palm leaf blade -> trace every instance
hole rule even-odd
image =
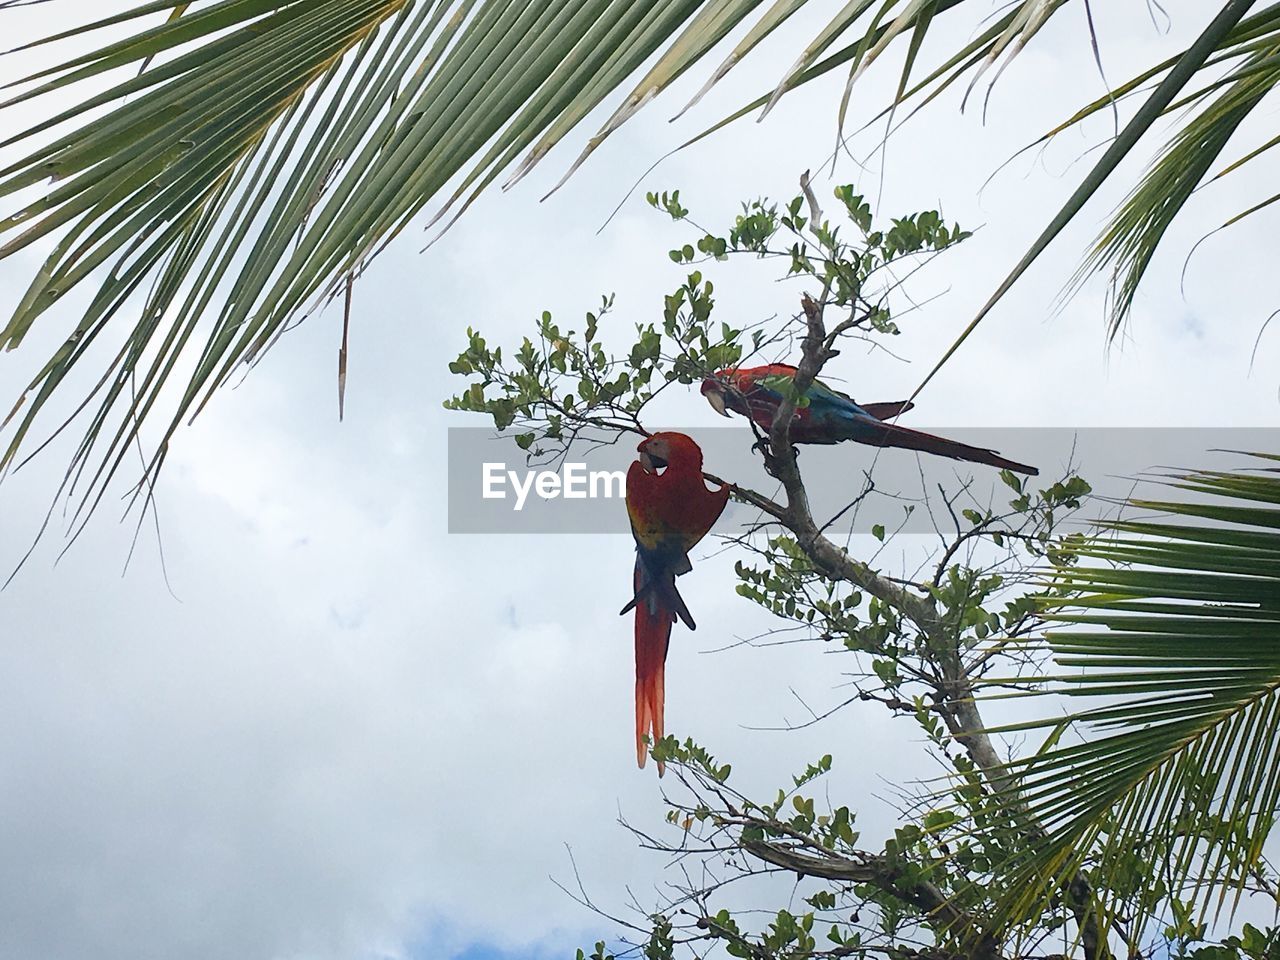
[[[1018,863],[1008,865],[1012,882],[1004,907],[1011,921],[1026,916],[1089,861],[1102,891],[1109,890],[1108,877],[1176,819],[1179,825],[1169,853],[1171,895],[1210,904],[1206,892],[1217,891],[1220,906],[1233,891],[1238,894],[1272,824],[1280,783],[1275,764],[1280,747],[1280,543],[1274,510],[1207,503],[1201,498],[1270,503],[1280,494],[1280,476],[1272,473],[1198,471],[1173,477],[1170,484],[1196,493],[1191,501],[1140,501],[1143,508],[1165,514],[1159,522],[1114,520],[1079,549],[1084,563],[1064,567],[1056,586],[1064,591],[1046,612],[1059,625],[1046,636],[1060,673],[1048,679],[1054,692],[1087,704],[1068,716],[1011,725],[1022,730],[1053,726],[1054,745],[1028,760],[1011,763],[1018,787],[1004,799],[1044,828]],[[1060,743],[1058,731],[1065,722],[1092,734],[1075,743]],[[1107,916],[1135,910],[1135,903],[1102,905]],[[1241,830],[1252,837],[1243,856],[1233,837]]]

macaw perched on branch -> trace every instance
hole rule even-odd
[[[676,587],[675,578],[691,570],[689,551],[706,535],[724,510],[731,489],[726,485],[712,492],[702,478],[702,451],[689,436],[671,431],[653,434],[638,445],[639,457],[629,468],[626,484],[626,502],[636,546],[633,599],[621,610],[622,615],[635,608],[636,706],[636,744],[638,765],[643,769],[647,757],[644,736],[651,733],[654,744],[664,736],[665,661],[673,622],[679,617],[692,631],[695,623]]]
[[[792,443],[831,444],[848,440],[870,445],[905,448],[960,460],[984,464],[1028,475],[1038,475],[1037,468],[1006,459],[993,450],[975,447],[934,435],[899,426],[885,421],[915,407],[910,402],[859,403],[815,379],[798,405],[789,433]],[[702,381],[701,392],[720,414],[727,417],[731,411],[747,416],[767,432],[783,399],[782,389],[794,379],[797,369],[784,363],[749,368],[728,368]]]

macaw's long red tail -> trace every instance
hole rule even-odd
[[[931,434],[888,423],[868,421],[864,418],[859,418],[852,422],[852,439],[866,444],[889,446],[920,451],[959,460],[984,464],[1032,476],[1038,475],[1038,468],[1004,458],[995,450],[979,448]]]
[[[659,591],[650,591],[648,601],[635,604],[635,650],[636,670],[635,705],[637,762],[642,769],[649,753],[643,738],[648,734],[655,745],[664,735],[665,662],[672,626],[676,618],[675,612],[661,600]],[[643,573],[638,561],[635,576],[635,589],[639,594]],[[658,770],[660,777],[664,771],[664,763],[658,762]]]

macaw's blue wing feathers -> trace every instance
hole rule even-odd
[[[815,379],[798,404],[789,431],[790,441],[799,444],[833,444],[847,440],[875,446],[890,446],[925,452],[954,459],[984,464],[1028,475],[1039,475],[1036,468],[1007,459],[990,449],[977,447],[885,422],[914,407],[909,401],[859,404],[848,396]],[[761,430],[769,431],[788,385],[795,378],[796,368],[782,363],[752,368],[732,368],[720,371],[703,381],[701,391],[717,411],[727,416],[731,411],[750,417]]]

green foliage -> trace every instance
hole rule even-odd
[[[1164,74],[1138,110],[1112,140],[1081,183],[965,329],[925,377],[920,390],[950,358],[995,306],[1106,182],[1152,126],[1166,113],[1186,105],[1179,97],[1212,66],[1224,60],[1246,58],[1240,74],[1247,77],[1261,64],[1269,64],[1272,77],[1238,86],[1214,107],[1188,125],[1162,163],[1157,163],[1100,240],[1084,271],[1114,262],[1120,281],[1112,316],[1113,335],[1129,309],[1137,285],[1171,221],[1244,116],[1257,106],[1280,74],[1276,72],[1274,51],[1280,48],[1280,12],[1273,5],[1253,17],[1244,17],[1254,0],[1226,0],[1191,46],[1085,108],[1043,139],[1104,108],[1115,109],[1117,94],[1131,92],[1149,79]],[[1040,4],[1023,26],[1062,5],[1060,1]],[[1188,99],[1200,100],[1219,85],[1213,79]],[[1274,202],[1272,197],[1242,215]],[[1274,139],[1250,157],[1280,142]]]
[[[869,203],[849,184],[834,189],[834,196],[843,206],[848,222],[834,224],[823,218],[813,202],[802,196],[791,198],[780,215],[777,205],[760,199],[745,204],[726,235],[706,233],[694,244],[670,250],[668,256],[675,263],[691,263],[706,259],[723,260],[732,254],[752,253],[761,257],[786,256],[791,261],[786,275],[816,278],[830,294],[826,301],[838,308],[865,308],[865,325],[882,333],[898,333],[885,306],[865,296],[870,282],[881,270],[906,257],[940,252],[972,235],[955,224],[948,226],[937,211],[928,211],[892,220],[889,228],[873,230]],[[690,211],[680,204],[678,190],[645,196],[649,205],[666,211],[676,221],[688,220]],[[845,242],[840,232],[850,226],[860,234],[854,242]]]
[[[48,56],[0,109],[36,108],[37,123],[15,130],[5,145],[16,152],[0,172],[0,196],[23,197],[21,208],[0,219],[0,259],[35,250],[42,259],[0,333],[0,347],[15,348],[80,284],[95,285],[89,304],[13,403],[0,469],[18,462],[49,402],[78,380],[98,384],[80,405],[88,420],[73,454],[61,492],[80,497],[77,519],[90,516],[147,425],[159,420],[139,491],[159,472],[177,427],[197,415],[240,365],[255,362],[290,325],[352,290],[372,259],[428,207],[448,227],[504,173],[508,186],[529,172],[647,62],[651,65],[584,148],[570,172],[653,98],[745,26],[745,32],[694,98],[695,103],[782,24],[811,7],[802,0],[616,5],[609,0],[415,4],[402,0],[282,0],[278,3],[138,4],[93,22],[68,25],[30,45]],[[1189,118],[1100,239],[1087,268],[1118,267],[1117,322],[1174,217],[1245,118],[1253,116],[1275,86],[1280,13],[1270,5],[1245,18],[1251,0],[1229,0],[1196,42],[1085,106],[1045,138],[1160,82],[1085,181],[969,328],[973,327],[1113,172],[1160,116],[1173,111]],[[843,131],[854,82],[895,43],[904,48],[900,77],[883,117],[915,99],[923,105],[968,75],[971,87],[998,62],[997,76],[1071,0],[1016,0],[995,13],[964,0],[887,0],[846,4],[825,20],[794,62],[761,96],[689,141],[697,140],[834,70],[849,71],[838,119]],[[731,237],[703,236],[672,252],[681,263],[761,246],[774,218],[805,219],[792,203],[782,212],[752,209]],[[927,74],[916,58],[938,17],[971,11],[974,29]],[[892,257],[949,235],[925,215],[884,230],[882,253]],[[869,207],[849,193],[838,199],[873,242]],[[1219,170],[1223,177],[1280,144],[1274,137]],[[673,217],[687,214],[675,193],[660,200]],[[1276,202],[1262,197],[1223,226]],[[892,331],[890,319],[872,311],[867,324]],[[829,279],[846,293],[850,277],[839,271]]]
[[[788,492],[785,505],[737,485],[735,492],[773,522],[736,540],[736,593],[765,610],[789,640],[822,643],[840,661],[848,698],[833,707],[879,708],[909,723],[946,777],[904,792],[901,817],[882,844],[864,839],[855,806],[832,797],[833,751],[804,766],[772,794],[741,789],[742,776],[692,739],[668,736],[651,748],[680,788],[667,796],[666,837],[638,831],[643,843],[671,853],[685,878],[674,896],[632,927],[631,953],[666,960],[718,945],[730,956],[759,960],[897,956],[1007,958],[1043,955],[1048,939],[1075,958],[1086,941],[1135,955],[1252,958],[1274,949],[1274,934],[1249,928],[1227,938],[1206,919],[1207,887],[1248,887],[1278,898],[1280,881],[1260,853],[1280,789],[1273,744],[1280,742],[1280,697],[1273,644],[1277,627],[1276,473],[1198,473],[1172,479],[1183,490],[1219,498],[1207,504],[1134,501],[1133,506],[1177,519],[1116,521],[1104,536],[1062,532],[1063,521],[1086,502],[1090,484],[1072,473],[1041,483],[1004,471],[990,502],[978,502],[967,485],[903,505],[928,511],[939,534],[933,553],[910,576],[888,575],[872,566],[895,537],[883,523],[866,529],[870,560],[828,541]],[[532,336],[507,351],[474,332],[450,369],[470,382],[448,406],[487,415],[532,455],[573,443],[581,431],[644,432],[644,409],[659,391],[810,335],[834,346],[843,337],[878,338],[897,332],[886,265],[942,252],[967,234],[928,212],[875,224],[867,201],[845,186],[835,190],[837,223],[825,218],[807,189],[786,204],[752,200],[719,232],[699,225],[678,191],[649,195],[649,203],[695,237],[667,253],[683,275],[662,304],[662,320],[617,329],[610,297],[578,327],[565,328],[543,313]],[[736,327],[717,321],[712,271],[732,256],[760,262],[819,298],[808,314]],[[1026,698],[1047,690],[1105,698],[1100,706],[1048,720],[989,726],[979,711],[999,698]],[[763,911],[738,909],[727,891],[735,882],[778,871],[796,877],[795,894]],[[1035,754],[1008,740],[1002,757],[993,738],[1034,729],[1048,731]],[[1044,642],[1046,618],[1063,625]],[[1100,734],[1077,743],[1078,729]]]
[[[35,108],[36,122],[9,122],[0,193],[22,204],[0,219],[0,259],[37,249],[42,259],[7,322],[0,320],[0,347],[16,348],[55,305],[81,284],[95,285],[88,305],[12,407],[13,430],[0,454],[0,470],[16,462],[38,418],[84,367],[96,365],[83,442],[76,447],[66,476],[81,478],[79,518],[90,515],[147,423],[158,416],[162,428],[145,459],[145,480],[155,477],[177,427],[199,413],[217,388],[274,344],[288,326],[349,291],[374,257],[433,201],[436,218],[451,223],[502,174],[521,177],[648,61],[652,61],[633,94],[589,143],[580,161],[644,103],[709,53],[758,6],[755,2],[616,5],[609,0],[415,4],[404,0],[291,0],[224,3],[138,3],[92,22],[63,24],[31,46],[47,51],[43,65],[19,81],[0,110]],[[766,34],[798,9],[756,23]],[[108,341],[124,344],[95,356],[92,348]],[[184,382],[165,390],[174,372]]]
[[[617,960],[613,954],[606,951],[606,944],[602,941],[598,941],[592,953],[588,955],[580,948],[576,951],[576,960]]]
[[[873,230],[867,202],[845,185],[834,190],[847,217],[836,223],[803,215],[805,197],[794,197],[779,215],[777,205],[761,199],[745,204],[726,230],[714,234],[694,224],[677,191],[647,194],[648,204],[700,234],[697,240],[668,251],[671,262],[695,267],[662,302],[662,321],[633,324],[629,345],[605,322],[614,308],[613,296],[603,297],[599,309],[586,314],[582,327],[562,327],[545,311],[536,323],[536,333],[505,354],[500,346],[491,346],[480,332],[468,328],[468,347],[449,364],[451,373],[472,378],[466,389],[445,402],[446,408],[489,415],[498,431],[515,430],[518,443],[534,457],[561,447],[584,431],[617,430],[644,432],[641,416],[646,405],[669,384],[689,385],[782,341],[789,333],[713,321],[715,284],[703,271],[730,257],[751,256],[784,264],[783,279],[818,282],[832,308],[847,312],[843,333],[866,336],[897,333],[889,299],[896,286],[886,268],[907,259],[938,254],[970,235],[932,210],[893,220],[887,229]],[[851,227],[858,237],[846,242],[840,231]]]
[[[809,892],[810,912],[777,911],[763,927],[728,911],[701,910],[697,927],[736,957],[848,956],[923,935],[962,943],[974,930],[958,931],[920,912],[918,889],[927,889],[950,902],[989,910],[993,901],[986,887],[996,867],[1025,846],[1021,825],[996,804],[981,771],[960,746],[946,684],[938,679],[953,657],[982,659],[984,648],[1022,639],[1040,623],[1027,562],[1071,562],[1070,541],[1057,537],[1055,526],[1090,492],[1087,483],[1073,475],[1034,489],[1007,472],[1002,479],[1013,495],[1006,508],[944,505],[955,527],[930,579],[911,585],[931,611],[928,624],[880,592],[830,574],[790,530],[741,544],[756,560],[737,560],[738,593],[813,637],[857,658],[858,697],[914,720],[928,744],[955,774],[949,802],[931,802],[902,824],[877,854],[861,850],[855,812],[846,804],[820,804],[808,789],[833,768],[830,754],[810,764],[766,802],[739,794],[731,782],[732,769],[692,741],[667,737],[652,747],[652,756],[704,794],[670,808],[666,820],[684,836],[715,844],[731,836],[727,850],[780,851],[858,864],[853,881]],[[581,327],[565,328],[543,313],[533,336],[507,352],[474,331],[450,370],[471,382],[447,406],[487,415],[535,457],[554,444],[563,449],[584,430],[644,432],[643,409],[667,385],[686,384],[792,338],[800,317],[739,328],[715,322],[715,286],[708,275],[719,261],[738,256],[776,265],[784,279],[818,287],[833,339],[881,337],[897,333],[891,306],[898,287],[885,268],[909,258],[932,257],[969,235],[931,212],[896,218],[878,229],[865,199],[846,186],[835,189],[837,221],[823,217],[811,193],[779,205],[763,199],[744,204],[727,229],[715,232],[698,225],[678,190],[648,196],[649,205],[696,233],[696,241],[670,249],[668,258],[690,272],[662,302],[662,321],[635,325],[625,339],[609,321],[614,304],[606,297]],[[652,915],[636,948],[646,956],[669,957],[681,942],[674,913]],[[972,560],[980,543],[1002,552],[1003,559],[983,567]],[[848,923],[850,907],[867,911],[868,922]],[[1044,921],[1051,929],[1067,921],[1051,911]],[[880,543],[889,537],[881,526],[872,532]]]
[[[779,617],[811,629],[824,641],[838,640],[848,651],[872,655],[870,671],[888,690],[899,691],[903,680],[899,664],[930,654],[921,635],[909,632],[899,611],[851,585],[832,580],[817,569],[794,537],[783,535],[771,537],[757,553],[764,566],[736,560],[737,593]],[[1021,479],[1005,470],[1002,478],[1017,494],[1004,511],[963,508],[956,517],[956,549],[971,541],[985,538],[998,547],[1021,550],[1032,557],[1049,557],[1064,567],[1071,563],[1074,539],[1057,536],[1056,525],[1065,514],[1078,508],[1091,487],[1082,478],[1073,475],[1031,492],[1023,492]],[[1025,593],[1010,597],[1007,590],[1021,579],[952,562],[946,556],[933,581],[923,585],[937,605],[938,616],[962,650],[972,649],[996,636],[1017,637],[1036,621],[1036,600]],[[878,524],[870,532],[883,542],[884,528]]]
[[[647,403],[668,383],[690,384],[715,369],[735,363],[741,357],[740,331],[722,323],[717,330],[710,323],[714,287],[696,270],[665,300],[662,323],[635,324],[635,340],[624,357],[607,354],[600,335],[600,324],[613,308],[613,296],[603,297],[599,310],[587,313],[582,330],[560,327],[546,311],[538,320],[536,338],[525,338],[507,361],[500,346],[491,348],[481,334],[468,328],[469,346],[448,366],[452,373],[475,378],[464,392],[446,401],[445,408],[488,414],[500,432],[517,426],[520,446],[539,455],[542,441],[564,444],[585,428],[641,430],[639,415]]]
[[[920,889],[946,902],[989,909],[993,901],[986,887],[997,865],[1025,845],[1020,825],[997,805],[982,773],[960,746],[946,684],[937,677],[949,657],[982,657],[985,648],[1023,638],[1040,622],[1026,562],[1070,560],[1069,544],[1054,529],[1090,490],[1074,475],[1034,489],[1008,472],[1002,478],[1013,496],[1006,508],[944,505],[955,526],[931,578],[910,585],[930,611],[928,624],[877,588],[832,575],[790,529],[741,542],[754,559],[737,560],[738,593],[805,634],[857,659],[857,697],[914,720],[928,744],[955,774],[949,803],[933,799],[904,821],[878,852],[863,850],[855,810],[811,792],[834,767],[831,753],[808,764],[768,800],[746,796],[733,784],[733,768],[690,739],[665,738],[652,746],[651,755],[693,791],[689,802],[672,801],[666,821],[688,843],[722,853],[744,877],[754,870],[733,857],[813,857],[847,866],[847,877],[806,891],[807,911],[786,907],[761,918],[707,905],[694,894],[695,935],[670,908],[649,915],[632,949],[645,957],[673,957],[691,937],[719,942],[728,955],[754,958],[863,956],[923,938],[962,946],[976,933],[973,926],[960,930],[920,909]],[[891,308],[899,288],[886,267],[939,254],[969,234],[930,212],[892,219],[878,228],[866,200],[847,186],[835,189],[835,221],[823,216],[811,192],[779,205],[762,198],[745,204],[727,227],[716,232],[698,224],[679,190],[648,195],[649,204],[696,237],[667,253],[684,273],[678,286],[662,300],[662,320],[632,325],[626,336],[612,321],[615,306],[609,297],[579,325],[565,328],[545,313],[515,350],[491,344],[476,330],[450,369],[470,382],[447,406],[486,415],[534,456],[573,443],[582,430],[643,432],[647,403],[669,385],[692,384],[714,371],[788,342],[807,329],[803,316],[737,327],[718,322],[712,272],[720,261],[740,256],[774,266],[783,279],[817,290],[833,344],[843,337],[877,338],[898,332]],[[995,563],[975,564],[973,551],[982,543],[1003,553]],[[1051,912],[1044,922],[1051,930],[1067,921]],[[876,542],[888,543],[889,532],[877,525]],[[794,388],[790,380],[775,385],[784,393]]]
[[[1223,896],[1256,885],[1280,795],[1280,767],[1273,761],[1280,738],[1280,656],[1275,643],[1280,624],[1280,475],[1272,468],[1257,472],[1191,472],[1170,476],[1165,483],[1192,496],[1184,501],[1132,499],[1129,507],[1161,518],[1112,520],[1097,534],[1071,543],[1072,564],[1060,567],[1045,605],[1050,618],[1063,626],[1048,634],[1058,672],[1049,675],[1053,691],[1093,705],[1022,728],[1050,727],[1053,735],[1037,755],[1011,764],[1020,790],[1005,801],[1025,807],[1046,831],[1010,868],[1008,908],[1015,917],[1036,913],[1039,897],[1090,858],[1111,910],[1141,919],[1169,896],[1177,938],[1201,937],[1212,890]],[[1135,855],[1162,866],[1158,875],[1135,876]],[[1089,734],[1082,742],[1062,742],[1060,732],[1068,723]],[[1154,842],[1152,824],[1167,828]],[[1280,457],[1259,455],[1265,464]]]
[[[1280,16],[1273,7],[1241,23],[1249,29],[1228,32],[1219,43],[1213,61],[1232,64],[1225,76],[1208,79],[1197,86],[1189,82],[1181,97],[1169,105],[1166,112],[1183,111],[1183,123],[1109,223],[1077,274],[1077,283],[1091,272],[1110,272],[1115,278],[1115,294],[1110,303],[1111,334],[1116,335],[1128,315],[1138,288],[1165,235],[1196,188],[1227,175],[1280,144],[1276,137],[1224,167],[1213,177],[1209,173],[1240,127],[1280,84]],[[1227,226],[1280,200],[1280,193],[1255,202],[1222,225]]]
[[[1187,953],[1182,936],[1167,935],[1179,945],[1178,958],[1187,957],[1193,960],[1274,960],[1280,952],[1280,929],[1273,927],[1263,931],[1246,922],[1243,926],[1241,934],[1228,937],[1217,944],[1197,947]],[[1203,934],[1192,939],[1198,940],[1203,938]]]

